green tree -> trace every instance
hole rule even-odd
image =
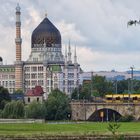
[[[140,93],[140,80],[138,80],[134,79],[133,82],[133,86],[132,93]],[[131,83],[132,85],[132,81],[131,79]]]
[[[130,79],[125,80],[117,81],[117,89],[118,93],[131,93],[129,92],[134,93],[140,93],[140,81],[139,80],[135,80],[135,78],[133,81]],[[133,84],[131,83],[133,82]],[[133,85],[133,87],[131,86]]]
[[[95,75],[97,76],[93,76],[92,80],[93,84],[93,88],[96,92],[96,95],[98,92],[98,95],[102,97],[107,94],[110,93],[112,93],[113,89],[113,85],[112,82],[108,81],[105,77],[106,76],[101,76]],[[94,96],[94,93],[93,94]]]
[[[7,102],[11,100],[9,93],[7,89],[1,86],[0,87],[0,109],[3,109],[6,103]]]
[[[79,86],[79,89],[76,88],[73,92],[71,96],[72,99],[78,99],[79,96],[79,99],[85,99],[90,100],[92,96],[98,96],[102,97],[106,94],[114,92],[113,91],[113,83],[107,80],[106,79],[106,78],[102,76],[96,76],[98,75],[92,77],[92,81],[88,82],[83,82],[83,84]]]
[[[81,85],[83,86],[79,85],[79,87],[74,89],[71,96],[71,99],[76,99],[74,100],[83,99],[87,99],[89,94],[88,95],[89,91],[89,89],[88,91],[89,86],[87,86]]]
[[[130,80],[128,79],[129,80],[125,80],[117,81],[117,93],[123,93],[126,92],[127,94],[130,89]]]
[[[85,99],[90,100],[92,92],[91,94],[91,81],[89,82],[85,83],[87,82],[83,83],[81,90],[80,89],[80,93],[79,98],[81,99]]]
[[[60,91],[61,90],[56,89],[54,90],[50,93],[46,102],[46,119],[49,120],[63,120],[68,119],[68,117],[70,113],[70,109],[69,100],[68,96]]]
[[[42,104],[39,102],[35,101],[26,106],[25,113],[27,118],[44,119],[45,117],[46,108],[43,102],[43,104]]]
[[[7,103],[5,106],[3,111],[2,112],[2,116],[5,118],[15,118],[13,119],[23,118],[24,116],[24,106],[23,102],[19,101],[14,101]]]
[[[71,95],[71,99],[76,99],[74,100],[83,99],[90,100],[91,96],[91,83],[89,82],[87,83],[83,83],[83,85],[79,85],[79,87],[74,89]]]
[[[79,91],[78,90],[80,89],[76,88],[75,88],[72,93],[71,98],[71,99],[75,99],[78,100],[79,98]]]

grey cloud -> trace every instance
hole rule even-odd
[[[47,11],[49,19],[55,24],[60,23],[64,20],[68,25],[74,24],[74,28],[72,28],[74,33],[78,32],[77,34],[85,39],[84,43],[79,39],[71,40],[80,46],[85,46],[93,51],[100,52],[104,52],[110,54],[115,52],[120,53],[126,55],[131,52],[133,53],[140,52],[140,40],[139,42],[140,26],[134,26],[127,28],[126,24],[128,20],[133,19],[140,19],[140,14],[139,9],[140,1],[138,0],[107,0],[73,0],[69,1],[63,0],[22,0],[20,2],[22,14],[22,22],[23,42],[23,46],[26,47],[26,50],[30,50],[30,40],[31,34],[34,29],[40,22],[40,20],[34,21],[34,17],[31,14],[34,10],[42,20],[46,11]],[[1,3],[0,7],[1,11],[0,18],[0,30],[4,30],[0,34],[1,40],[3,40],[0,45],[1,52],[5,52],[4,55],[5,59],[15,60],[14,59],[13,55],[6,54],[9,52],[4,51],[12,45],[14,49],[14,40],[15,28],[14,30],[15,22],[15,7],[18,0],[1,0],[2,5]],[[63,43],[66,44],[68,39],[68,35],[63,34]],[[5,39],[4,35],[11,34],[10,40]],[[24,55],[27,53],[23,47]],[[10,34],[6,29],[10,29]],[[27,54],[24,58],[28,58]],[[6,58],[7,55],[10,58]],[[5,46],[5,48],[2,47]]]

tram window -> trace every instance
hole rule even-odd
[[[28,102],[30,102],[30,98],[28,98]]]
[[[133,97],[133,100],[137,100],[138,98],[137,97]]]
[[[112,100],[112,98],[110,97],[108,97],[107,100]]]
[[[120,100],[120,97],[116,97],[116,100]]]
[[[129,100],[129,98],[127,97],[122,98],[125,100]]]

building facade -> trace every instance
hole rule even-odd
[[[20,89],[25,93],[29,90],[34,88],[36,86],[40,86],[43,88],[45,99],[52,90],[53,89],[57,88],[69,95],[72,93],[73,89],[77,87],[79,85],[81,69],[80,66],[77,61],[76,51],[76,47],[75,46],[74,58],[74,62],[72,62],[71,53],[71,46],[69,41],[68,47],[65,51],[65,57],[62,53],[62,50],[61,35],[59,31],[47,17],[47,14],[45,17],[42,21],[35,29],[32,33],[31,40],[31,52],[27,61],[24,61],[20,58],[22,58],[22,50],[21,27],[21,23],[20,16],[21,14],[19,5],[17,5],[16,10],[16,36],[15,40],[16,50],[16,59],[14,64],[12,65],[3,65],[3,61],[1,57],[0,60],[0,85],[5,87],[8,88],[9,92],[12,93],[17,90]]]
[[[15,66],[13,65],[2,65],[1,63],[0,68],[0,86],[2,86],[8,89],[10,93],[13,93],[15,90]]]

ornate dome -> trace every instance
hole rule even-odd
[[[0,58],[0,62],[4,61],[3,60],[1,56]]]
[[[46,47],[53,47],[53,46],[57,47],[61,47],[61,35],[59,31],[50,21],[47,17],[36,27],[37,28],[33,31],[31,40],[32,46],[32,48],[39,47],[44,44],[44,42],[46,43]]]

